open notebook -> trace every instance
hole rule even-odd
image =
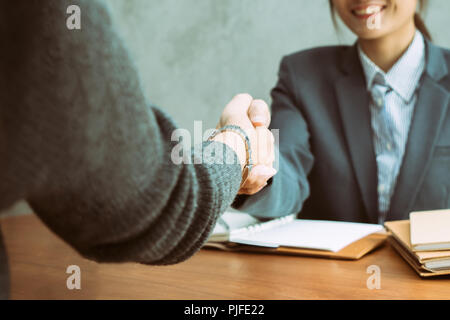
[[[261,251],[266,252],[317,256],[344,259],[358,259],[383,243],[386,238],[383,226],[379,225],[345,222],[311,220],[297,219],[292,215],[264,222],[244,213],[226,212],[218,222],[215,229],[206,246],[229,250]]]

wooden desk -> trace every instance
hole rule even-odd
[[[115,265],[102,265],[85,260],[54,235],[34,216],[11,217],[0,221],[9,255],[11,278],[11,299],[18,299],[222,299],[226,300],[247,299],[450,299],[450,278],[423,280],[400,258],[388,244],[359,261],[339,261],[289,256],[275,256],[262,254],[230,253],[212,250],[203,250],[186,262],[175,266],[165,267],[156,267],[133,264]],[[81,290],[68,290],[66,286],[67,275],[66,268],[70,265],[78,265],[81,269]],[[378,265],[381,269],[381,290],[369,290],[365,284],[369,276],[365,271],[369,265]]]

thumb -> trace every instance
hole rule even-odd
[[[254,126],[255,127],[264,127],[268,128],[270,124],[271,118],[271,117],[268,105],[262,100],[253,100],[248,111],[248,115],[250,120]]]

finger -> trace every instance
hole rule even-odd
[[[264,127],[268,128],[270,124],[271,118],[271,117],[268,105],[262,100],[257,99],[252,101],[248,111],[248,114],[249,118],[255,127]]]
[[[258,165],[253,168],[247,178],[242,185],[241,188],[253,189],[258,188],[266,183],[271,178],[276,174],[276,170],[272,168],[260,165]]]
[[[243,189],[242,189],[237,193],[241,195],[243,194],[248,195],[253,195],[259,192],[267,186],[267,182],[266,184],[258,188],[252,189],[247,189],[249,188]]]
[[[225,108],[236,112],[239,111],[243,112],[248,111],[249,108],[253,100],[252,96],[246,93],[236,95],[227,105]]]
[[[256,178],[261,177],[267,179],[267,180],[274,176],[277,172],[273,167],[269,167],[264,165],[256,165],[250,172],[249,178]]]
[[[272,133],[272,132],[269,131],[268,134],[269,136],[267,141],[267,145],[268,155],[266,165],[273,168],[273,164],[275,160],[275,139]]]
[[[251,195],[257,193],[267,186],[268,184],[268,180],[273,177],[273,173],[274,171],[276,175],[276,171],[273,169],[269,168],[271,173],[267,175],[255,175],[257,174],[250,175],[241,187],[238,193],[239,194],[244,194]],[[261,167],[263,166],[258,166]]]
[[[271,167],[275,157],[274,152],[274,137],[271,131],[264,127],[260,127],[256,129],[257,135],[257,144],[253,148],[255,151],[254,159],[256,164],[267,165]]]
[[[241,189],[253,189],[260,188],[261,186],[266,184],[269,179],[264,179],[261,178],[257,179],[248,179],[241,187]]]
[[[239,192],[241,193],[250,194],[256,192],[254,191],[258,192],[268,184],[268,181],[266,180],[258,181],[256,184],[254,181],[250,180],[249,179],[246,183],[241,186]]]

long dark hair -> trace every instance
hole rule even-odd
[[[419,13],[416,12],[414,16],[414,20],[416,28],[424,35],[424,37],[430,41],[432,41],[432,37],[421,16],[421,15],[425,10],[428,4],[428,0],[419,0],[419,9],[420,9]],[[335,13],[335,12],[333,4],[333,0],[329,0],[330,7],[332,15],[333,23],[336,27],[337,25]]]

